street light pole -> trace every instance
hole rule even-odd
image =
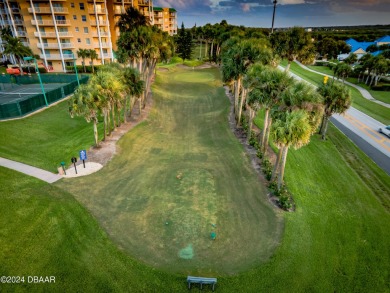
[[[73,51],[72,54],[74,63],[74,67],[77,81],[78,85],[79,86],[80,86],[80,82],[79,80],[77,67],[76,62],[76,61]]]
[[[45,103],[47,107],[49,106],[46,95],[43,84],[41,78],[38,66],[36,59],[36,58],[29,56],[27,57],[23,57],[24,61],[29,61],[33,60],[34,62],[36,73],[37,73],[40,84],[41,89],[44,97]]]
[[[274,0],[273,3],[274,5],[273,12],[272,25],[271,34],[273,33],[274,25],[275,14],[277,2],[277,0]]]

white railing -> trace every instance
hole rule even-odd
[[[112,54],[108,53],[103,53],[103,58],[111,58],[112,56]]]
[[[23,45],[27,47],[29,47],[29,43],[27,42],[22,42]]]
[[[26,32],[24,31],[17,31],[17,35],[21,37],[25,37],[26,36]]]
[[[102,42],[101,45],[103,47],[110,47],[110,44],[107,42]],[[100,47],[100,44],[98,43],[93,43],[93,46],[96,47]]]
[[[61,55],[59,54],[46,54],[46,59],[49,60],[61,60]],[[73,54],[63,54],[64,59],[73,59]],[[43,59],[44,59],[44,55],[42,54],[40,54],[40,58]]]
[[[14,22],[14,24],[18,25],[22,25],[23,23],[23,21],[19,19],[15,19]]]
[[[52,12],[50,8],[51,7],[34,7],[34,9],[32,8],[28,8],[29,13],[33,13],[35,10],[35,13],[50,13]],[[64,7],[53,7],[54,14],[55,13],[68,13],[68,8]]]
[[[11,8],[12,12],[15,13],[19,13],[20,11],[20,9],[15,7]]]
[[[47,25],[54,26],[54,24],[53,20],[36,20],[38,21],[32,20],[32,24],[34,25],[38,24],[39,25]],[[70,25],[70,21],[68,20],[56,20],[56,24],[59,25]]]
[[[104,14],[106,13],[106,9],[102,8],[98,9],[90,9],[88,10],[90,14],[94,14],[96,13],[100,14]]]
[[[59,48],[59,47],[58,43],[44,43],[42,44],[38,43],[38,48],[42,48],[55,49]],[[61,43],[61,48],[73,48],[74,46],[74,44],[72,43]]]
[[[125,9],[122,7],[118,8],[115,8],[114,13],[117,14],[124,14],[125,13]]]
[[[41,37],[56,38],[57,36],[55,32],[40,32]],[[59,37],[73,37],[73,34],[70,32],[58,32]],[[39,33],[38,32],[34,32],[34,36],[37,37],[39,37]]]
[[[103,20],[99,20],[98,22],[99,26],[105,26],[107,25],[107,21]],[[91,21],[90,24],[94,26],[98,25],[97,24],[97,21]]]
[[[103,37],[109,36],[109,32],[100,32],[100,36]],[[99,37],[99,36],[98,32],[95,32],[91,35],[94,37]]]

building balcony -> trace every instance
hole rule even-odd
[[[14,24],[17,25],[23,25],[23,21],[20,19],[14,19]],[[8,22],[13,23],[11,21]]]
[[[107,26],[108,22],[104,20],[101,20],[97,21],[91,21],[90,24],[92,26],[97,26],[99,23],[99,26]]]
[[[106,9],[102,8],[98,9],[91,9],[87,10],[89,11],[89,14],[106,14]]]
[[[46,59],[49,60],[61,60],[61,55],[59,54],[44,54],[46,55]],[[63,58],[66,60],[72,60],[74,59],[73,54],[63,54]],[[44,55],[42,54],[39,55],[41,59],[44,59]]]
[[[118,8],[115,8],[114,10],[114,14],[118,15],[123,14],[125,13],[125,9],[122,7]]]
[[[58,49],[59,47],[58,43],[44,43],[42,44],[38,43],[37,47],[42,49]],[[65,49],[69,48],[73,48],[75,47],[73,43],[61,43],[61,48]]]
[[[27,42],[21,42],[25,47],[29,47],[29,43]]]
[[[109,36],[109,32],[100,32],[100,36],[103,37],[108,37]],[[98,32],[95,32],[91,35],[94,37],[99,37],[99,36]]]
[[[147,0],[139,0],[138,3],[138,5],[149,5],[149,1]]]
[[[31,23],[34,25],[39,24],[37,25],[46,26],[54,26],[54,24],[53,20],[40,20],[34,21],[36,20],[31,20]],[[68,20],[56,20],[56,25],[61,26],[70,26],[70,21]]]
[[[112,58],[112,54],[110,53],[103,53],[103,59]]]
[[[110,47],[110,43],[106,42],[102,42],[101,45],[102,48],[108,48]],[[93,46],[96,48],[100,48],[100,44],[98,43],[93,43]]]
[[[33,14],[34,10],[36,14],[51,14],[52,12],[50,8],[51,7],[34,7],[34,9],[32,8],[28,8],[28,12]],[[68,12],[68,8],[60,7],[53,7],[53,9],[54,13],[58,13],[67,14]]]
[[[40,32],[41,37],[50,38],[56,38],[57,36],[56,32]],[[58,36],[61,37],[73,37],[73,34],[70,32],[58,32]],[[38,32],[34,32],[34,36],[37,37],[39,37],[39,33]]]
[[[17,31],[18,38],[19,37],[25,37],[27,35],[25,31]]]
[[[88,0],[88,2],[94,2],[99,3],[103,3],[106,1],[104,0],[94,0],[96,1],[92,0]]]

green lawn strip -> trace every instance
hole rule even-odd
[[[87,123],[83,117],[76,117],[72,119],[68,112],[68,101],[64,101],[41,112],[33,115],[29,117],[17,120],[0,122],[0,156],[48,170],[55,173],[63,160],[68,165],[72,156],[78,156],[78,151],[84,149],[88,149],[94,144],[93,127],[93,123]],[[103,123],[99,123],[99,129],[100,139],[103,135]]]
[[[390,186],[389,177],[357,148],[354,144],[332,126],[328,135],[329,139],[325,142],[314,136],[310,144],[296,151],[290,150],[288,155],[285,181],[298,207],[295,213],[285,213],[286,223],[283,243],[270,263],[260,269],[228,281],[230,290],[239,289],[239,282],[248,283],[253,278],[262,280],[261,284],[253,285],[253,289],[277,292],[297,292],[308,291],[315,292],[346,291],[351,292],[362,291],[386,291],[389,274],[388,265],[390,256],[388,248],[390,244],[389,204]]]
[[[352,96],[352,106],[361,111],[386,125],[390,124],[390,108],[387,108],[381,105],[363,98],[359,91],[355,88],[346,85],[350,88]],[[323,83],[324,76],[309,71],[304,69],[294,62],[292,62],[290,69],[291,72],[296,74],[302,78],[313,84],[317,86]],[[280,65],[285,66],[288,62],[284,61]],[[332,82],[331,78],[328,82]]]
[[[376,99],[382,101],[386,103],[390,103],[390,92],[388,91],[377,91],[373,90],[367,85],[363,82],[358,82],[357,78],[355,77],[350,77],[346,80],[352,83],[362,87],[369,91],[372,96]],[[327,74],[332,77],[333,75],[333,70],[326,66],[308,66],[308,68],[322,73]]]
[[[92,212],[118,245],[132,255],[150,264],[170,271],[203,275],[230,274],[246,270],[268,260],[279,243],[282,225],[281,217],[277,217],[266,196],[266,190],[259,181],[244,153],[243,148],[231,132],[226,121],[229,103],[222,89],[218,69],[195,70],[182,68],[158,73],[153,91],[154,105],[147,121],[139,125],[119,141],[120,152],[103,170],[87,177],[61,181],[57,185],[69,191]],[[209,238],[212,231],[218,233],[216,242]]]
[[[14,171],[0,167],[0,220],[2,224],[0,228],[0,276],[25,276],[25,284],[1,284],[1,291],[35,292],[39,291],[54,292],[122,292],[130,290],[137,292],[150,292],[158,288],[168,288],[172,292],[185,288],[182,278],[172,274],[168,274],[146,266],[129,258],[114,245],[87,210],[78,203],[71,195],[56,187]],[[28,284],[28,276],[55,276],[55,283],[49,284]]]

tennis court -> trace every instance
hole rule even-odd
[[[37,95],[42,94],[42,90],[39,84],[20,85],[14,84],[0,84],[0,105],[7,104],[15,102],[24,100]],[[43,86],[46,93],[52,90],[60,88],[66,85],[66,83],[52,83],[48,84],[44,84]]]
[[[78,85],[78,83],[75,75],[43,75],[42,80],[45,93],[44,97],[38,77],[34,76],[15,76],[13,77],[5,75],[0,77],[0,120],[24,116],[58,101],[73,93]],[[85,84],[89,78],[88,76],[82,76],[79,79],[80,84]]]

